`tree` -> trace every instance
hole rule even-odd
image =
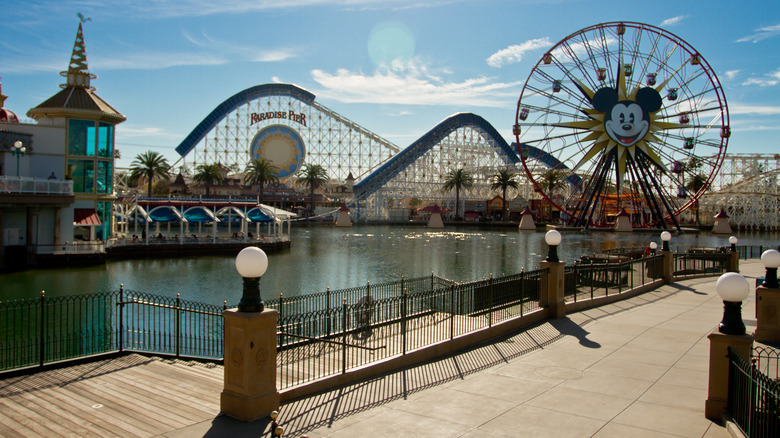
[[[456,192],[456,203],[455,214],[456,218],[459,218],[459,196],[461,188],[469,189],[473,187],[474,181],[473,177],[465,169],[462,168],[458,169],[453,169],[449,171],[445,179],[443,189],[446,192],[450,191],[454,188]]]
[[[151,197],[152,193],[152,184],[154,180],[169,180],[171,168],[166,159],[159,153],[152,151],[147,151],[136,156],[130,167],[131,172],[130,177],[130,181],[134,183],[143,178],[147,184],[147,196]]]
[[[265,184],[270,183],[274,183],[279,181],[278,173],[279,169],[266,159],[252,159],[247,165],[244,172],[243,179],[245,184],[259,184],[259,198],[261,203],[263,199],[264,189]]]
[[[502,169],[497,174],[493,175],[492,180],[491,190],[502,189],[503,209],[503,218],[505,222],[508,218],[507,209],[507,189],[510,187],[516,189],[519,187],[518,181],[515,179],[516,175],[511,171],[507,169]]]
[[[542,189],[548,196],[552,197],[565,187],[566,181],[564,174],[562,171],[554,169],[550,169],[541,176],[539,183]]]
[[[300,175],[296,180],[298,184],[309,187],[310,193],[310,209],[312,213],[314,210],[314,193],[315,189],[323,186],[329,179],[326,169],[322,166],[317,164],[311,164],[304,167]]]
[[[210,187],[215,184],[219,184],[224,181],[224,177],[222,173],[222,167],[218,164],[204,164],[196,166],[193,180],[206,186],[206,197],[210,196]]]

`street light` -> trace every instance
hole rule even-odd
[[[731,272],[721,275],[716,283],[716,291],[723,301],[724,305],[724,311],[723,318],[719,326],[719,332],[724,334],[733,335],[744,335],[747,331],[741,316],[741,311],[742,301],[749,295],[749,284],[745,277],[738,273]]]
[[[671,239],[671,233],[667,231],[663,231],[660,236],[663,242],[662,251],[669,251],[669,242]]]
[[[560,232],[556,230],[551,230],[546,233],[545,237],[545,241],[548,245],[548,253],[546,261],[556,263],[560,261],[558,257],[557,246],[561,243],[562,237]]]
[[[738,239],[736,236],[732,236],[729,238],[729,242],[731,245],[731,251],[736,252],[736,244],[738,243]]]
[[[18,140],[13,143],[12,155],[16,156],[16,163],[17,177],[19,177],[19,162],[20,156],[24,155],[26,151],[26,148],[21,141]]]
[[[262,312],[264,308],[264,304],[260,296],[259,285],[260,279],[267,269],[268,265],[268,260],[266,255],[259,247],[246,247],[240,251],[236,258],[235,262],[237,271],[243,278],[243,294],[238,306],[238,312]]]
[[[650,242],[649,246],[651,251],[651,255],[656,255],[656,252],[658,245],[657,243],[653,241],[654,242]]]
[[[780,267],[780,252],[773,249],[765,250],[761,257],[761,261],[766,269],[764,287],[769,288],[780,288],[777,275],[778,267]]]

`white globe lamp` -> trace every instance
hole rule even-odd
[[[237,271],[243,278],[243,294],[238,306],[238,312],[262,312],[264,307],[259,290],[259,280],[266,271],[268,266],[268,259],[264,251],[257,247],[246,247],[240,251],[236,258],[235,262]]]

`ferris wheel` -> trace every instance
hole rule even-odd
[[[575,227],[606,226],[618,214],[628,214],[634,227],[675,225],[679,231],[678,215],[689,207],[698,205],[697,201],[711,184],[723,161],[730,133],[728,108],[721,85],[711,67],[697,50],[674,34],[650,25],[630,22],[612,22],[592,26],[571,34],[545,53],[529,75],[518,100],[514,132],[523,166],[534,187],[550,205],[560,211],[560,220]]]

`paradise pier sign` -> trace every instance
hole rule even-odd
[[[252,113],[249,115],[250,119],[250,126],[252,125],[266,120],[277,119],[289,120],[300,124],[306,127],[306,114],[302,113],[297,113],[292,110],[286,111],[273,111],[261,113]]]

